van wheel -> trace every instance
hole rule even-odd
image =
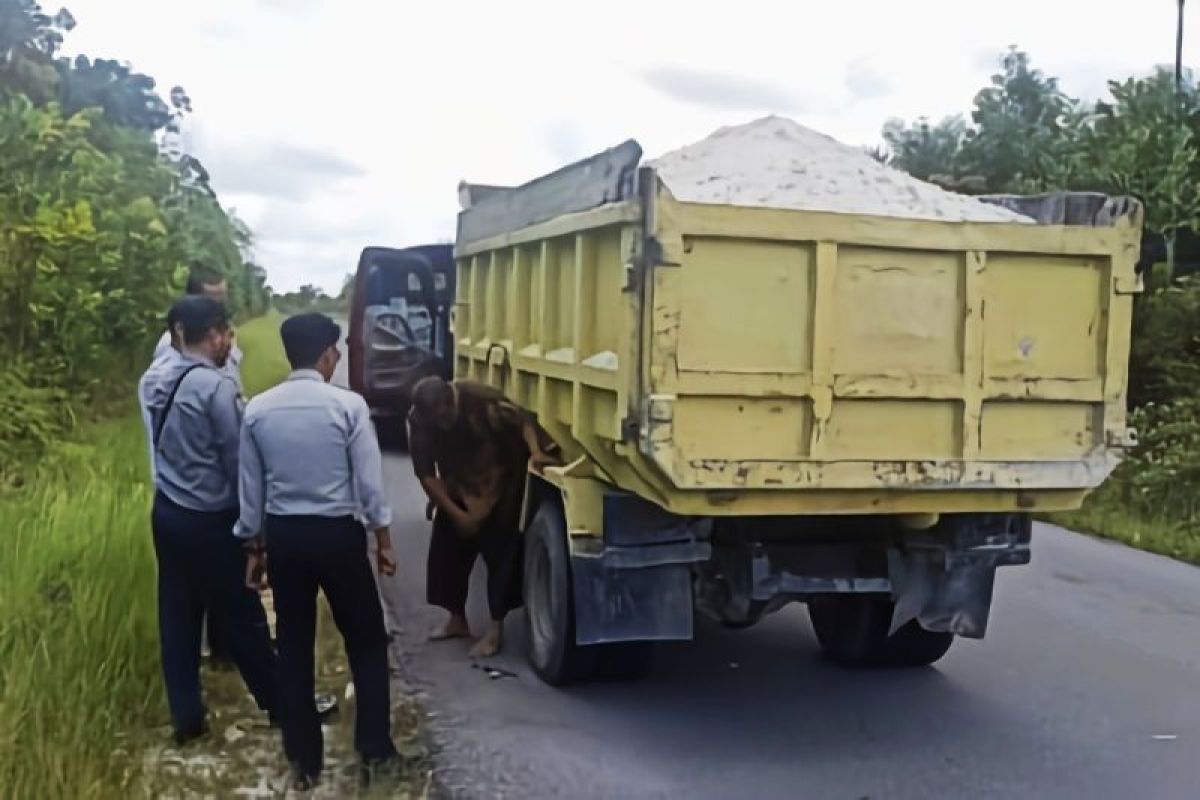
[[[628,642],[580,646],[576,640],[573,587],[565,521],[561,507],[551,500],[543,501],[525,533],[524,588],[525,614],[528,632],[527,658],[535,673],[549,685],[559,686],[596,681],[628,681],[644,676],[651,666],[653,651],[651,642]]]
[[[857,667],[914,667],[931,665],[945,655],[953,641],[953,633],[927,631],[915,620],[910,621],[892,635],[888,636],[894,604],[886,595],[850,594],[816,597],[808,601],[808,609],[818,641],[826,655],[835,663]]]

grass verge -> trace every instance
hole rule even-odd
[[[159,672],[155,598],[155,568],[148,520],[152,491],[146,478],[146,451],[140,418],[132,403],[123,416],[84,427],[73,441],[61,443],[30,470],[30,479],[22,489],[0,497],[0,639],[0,792],[4,797],[83,798],[119,796],[138,779],[137,744],[127,732],[156,728],[167,720]],[[260,391],[285,376],[287,369],[278,336],[279,316],[271,315],[250,322],[240,330],[248,392]]]
[[[1194,527],[1166,515],[1150,516],[1130,510],[1130,504],[1121,498],[1112,484],[1107,484],[1089,498],[1081,510],[1047,515],[1048,521],[1066,528],[1121,542],[1136,548],[1156,553],[1200,566],[1200,534]]]

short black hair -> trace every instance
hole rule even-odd
[[[230,320],[229,312],[223,304],[211,298],[203,296],[185,296],[176,302],[168,313],[168,322],[181,324],[183,331],[183,344],[194,345],[200,343],[212,330],[222,330],[228,327]]]
[[[454,403],[454,392],[449,383],[439,376],[429,376],[422,379],[415,384],[411,393],[411,405],[418,419],[430,419],[439,406]]]
[[[314,367],[322,355],[328,348],[337,344],[341,335],[341,329],[332,319],[321,313],[311,312],[291,316],[282,323],[280,331],[287,357],[292,369],[304,369]]]
[[[226,277],[220,273],[207,267],[195,266],[190,271],[186,286],[186,294],[191,295],[200,295],[204,293],[204,287],[217,285],[225,281]]]
[[[179,312],[179,304],[174,302],[167,312],[165,320],[166,324],[166,330],[174,336],[175,326],[180,323]]]

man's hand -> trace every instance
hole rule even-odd
[[[536,473],[541,474],[546,467],[553,466],[561,466],[562,460],[555,455],[539,450],[532,453],[530,458],[529,465],[532,470]]]
[[[393,551],[390,546],[384,547],[379,547],[377,553],[377,566],[380,575],[387,576],[394,576],[397,566]]]
[[[246,587],[255,591],[261,591],[267,588],[266,574],[267,564],[267,556],[265,550],[248,550],[247,554],[245,574],[245,583]]]
[[[498,498],[494,491],[484,495],[478,495],[462,494],[462,503],[466,513],[457,515],[459,519],[454,520],[460,532],[467,535],[473,535],[478,532],[483,523],[491,513],[495,506]]]
[[[478,530],[480,526],[480,521],[475,519],[471,513],[460,510],[447,511],[455,529],[461,534],[469,536],[475,534]]]
[[[396,561],[392,549],[389,528],[385,527],[375,530],[377,548],[377,566],[379,574],[383,576],[393,576],[396,571]]]

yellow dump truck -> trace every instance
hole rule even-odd
[[[566,453],[567,465],[530,478],[525,509],[525,592],[530,661],[541,678],[556,684],[641,670],[652,641],[691,638],[696,610],[730,626],[747,626],[791,601],[806,602],[822,649],[840,663],[885,666],[929,664],[944,655],[954,636],[984,636],[996,567],[1029,562],[1032,513],[1076,508],[1110,473],[1134,438],[1125,421],[1127,362],[1142,212],[1136,200],[1080,194],[989,198],[1036,220],[1037,224],[948,222],[677,202],[632,141],[514,189],[487,187],[460,213],[457,239],[456,376],[492,383],[537,417]]]

